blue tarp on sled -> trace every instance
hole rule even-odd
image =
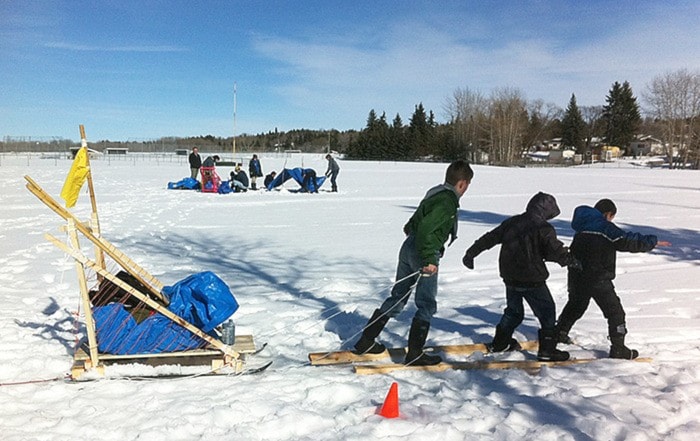
[[[179,181],[175,182],[169,182],[167,186],[168,189],[196,190],[200,188],[200,184],[197,180],[190,177],[186,177]]]
[[[276,175],[275,179],[267,186],[268,191],[280,186],[290,179],[292,179],[298,183],[301,188],[301,190],[316,191],[320,188],[325,181],[326,177],[324,176],[316,177],[315,182],[311,183],[312,188],[308,189],[304,189],[304,174],[310,171],[314,171],[311,169],[296,168],[290,169],[285,168],[280,173]]]
[[[95,321],[99,352],[121,355],[180,351],[204,347],[206,342],[161,314],[156,312],[138,324],[133,316],[126,311],[122,303],[112,303],[107,305],[93,308],[93,316]],[[203,272],[188,277],[172,286],[164,286],[163,293],[170,301],[168,309],[210,335],[217,336],[212,330],[231,316],[238,308],[238,304],[227,285],[212,272]]]

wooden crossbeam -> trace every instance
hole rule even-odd
[[[29,176],[25,176],[27,183],[26,188],[41,201],[65,220],[74,219],[76,229],[95,245],[108,255],[138,280],[142,284],[149,289],[150,293],[167,305],[169,301],[161,292],[164,286],[157,278],[153,276],[104,238],[96,236],[90,228],[83,223],[68,210],[63,207],[52,197],[45,191]]]

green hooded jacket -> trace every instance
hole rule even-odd
[[[417,251],[423,261],[423,267],[430,264],[437,265],[444,250],[444,244],[451,235],[450,244],[457,238],[457,211],[459,207],[459,198],[454,188],[448,184],[441,184],[429,190],[408,222],[404,227],[404,232],[409,235],[414,234]]]

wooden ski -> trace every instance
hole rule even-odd
[[[309,360],[312,365],[332,365],[358,363],[375,361],[390,358],[396,361],[402,361],[406,354],[406,348],[391,348],[384,352],[379,354],[366,354],[360,355],[350,351],[318,352],[309,354]],[[467,355],[477,352],[489,353],[489,351],[485,344],[479,343],[474,344],[447,345],[427,347],[425,349],[426,352],[440,352],[444,354],[457,355]],[[537,350],[538,346],[538,341],[523,341],[519,343],[523,350]]]
[[[529,371],[537,370],[544,366],[550,366],[554,367],[588,363],[596,361],[607,360],[614,360],[609,358],[581,358],[562,361],[516,360],[495,360],[491,361],[487,360],[473,361],[447,361],[431,366],[413,366],[396,363],[388,364],[361,364],[353,366],[355,373],[362,375],[391,373],[399,371],[419,371],[440,372],[450,370],[473,370],[496,369],[521,369]],[[652,358],[638,358],[631,361],[642,362],[651,362]]]

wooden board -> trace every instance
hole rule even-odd
[[[529,371],[539,369],[544,366],[550,366],[554,367],[590,363],[596,361],[608,360],[621,361],[628,361],[608,358],[582,358],[563,361],[514,360],[508,361],[452,361],[444,362],[431,366],[414,366],[399,364],[367,364],[354,366],[355,373],[363,375],[374,374],[391,373],[399,371],[417,371],[440,372],[450,370],[472,370],[495,369],[521,369]],[[652,358],[638,358],[631,361],[640,362],[651,362]]]
[[[406,354],[406,348],[391,348],[384,352],[379,354],[367,354],[359,355],[351,351],[319,352],[309,354],[309,359],[312,365],[330,365],[356,363],[381,360],[391,358],[391,360],[402,361]],[[431,346],[424,349],[427,352],[438,352],[450,355],[467,355],[477,352],[487,353],[488,350],[485,344],[477,343],[475,344],[445,345],[437,346]],[[521,341],[522,350],[538,350],[538,341]]]

